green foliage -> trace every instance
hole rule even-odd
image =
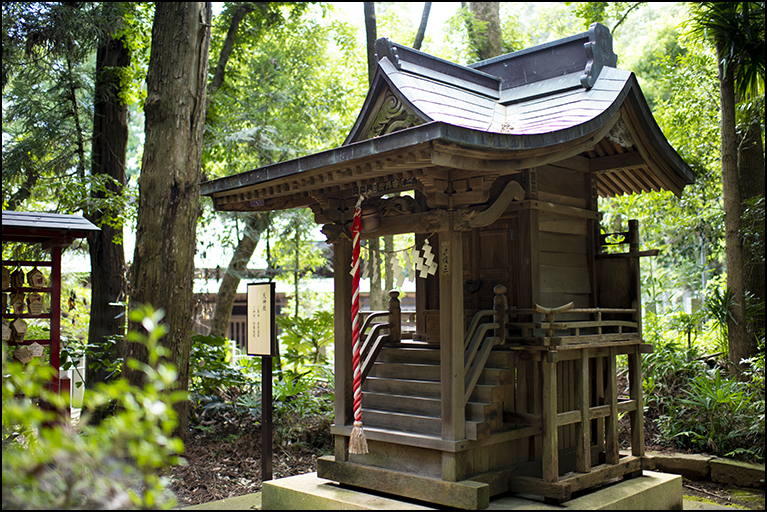
[[[162,469],[184,461],[178,457],[184,449],[181,439],[172,436],[178,422],[173,405],[187,397],[185,392],[173,391],[178,374],[174,365],[159,360],[166,350],[158,343],[167,330],[160,322],[164,312],[141,307],[131,312],[131,319],[143,325],[147,334],[131,332],[128,340],[146,345],[149,353],[149,363],[130,360],[127,364],[146,375],[146,383],[141,389],[122,379],[106,384],[102,383],[91,393],[86,394],[85,410],[96,410],[108,403],[116,404],[117,412],[97,425],[88,424],[87,411],[81,418],[76,432],[66,424],[55,421],[56,414],[37,405],[47,403],[62,411],[67,405],[65,397],[47,390],[45,384],[55,370],[34,360],[25,366],[8,360],[3,342],[3,455],[2,460],[3,508],[151,508],[173,508],[176,499],[166,492],[167,479],[161,476]]]
[[[328,362],[326,348],[332,345],[333,337],[333,326],[334,318],[331,311],[316,311],[310,318],[281,316],[277,318],[277,324],[283,330],[280,339],[280,346],[285,349],[282,355],[283,361],[283,370],[289,375],[291,380],[316,371]]]
[[[734,67],[735,83],[738,94],[743,98],[755,99],[764,95],[765,65],[765,2],[699,2],[691,5],[691,16],[686,25],[692,35],[710,40],[713,44],[722,46],[723,65]]]
[[[125,3],[82,4],[33,2],[35,3],[3,3],[3,150],[2,155],[3,209],[41,210],[68,213],[97,210],[123,212],[127,201],[124,197],[107,191],[111,177],[90,175],[90,143],[93,116],[94,58],[98,39],[119,25],[119,17],[127,8]],[[112,218],[107,221],[117,225],[120,219]]]
[[[645,319],[645,336],[653,340],[655,351],[643,358],[643,385],[645,400],[645,415],[648,420],[656,422],[662,435],[660,442],[672,442],[679,448],[713,453],[717,455],[764,460],[764,345],[761,341],[758,355],[746,361],[745,381],[734,375],[728,377],[719,366],[719,361],[728,361],[725,353],[701,357],[701,349],[706,349],[705,340],[699,339],[689,347],[678,332],[694,328],[696,316],[715,324],[729,313],[705,308],[694,315],[656,315],[650,312]],[[710,302],[721,301],[723,293],[711,292]],[[714,314],[720,314],[718,321],[710,317]]]
[[[271,255],[272,259],[269,263],[281,271],[274,278],[294,285],[294,293],[291,300],[294,311],[294,315],[298,315],[302,309],[300,285],[302,280],[311,279],[316,273],[325,269],[329,261],[328,254],[318,248],[318,243],[314,241],[315,235],[315,225],[312,212],[308,209],[295,209],[282,212],[275,216],[274,227],[278,234],[272,246]],[[303,304],[303,310],[306,310],[306,304]]]
[[[711,293],[706,299],[704,305],[706,312],[713,321],[713,325],[719,334],[717,346],[718,350],[726,356],[729,352],[728,333],[728,320],[734,320],[731,309],[734,304],[731,288],[726,288],[723,292],[720,287],[714,287]]]
[[[260,412],[260,405],[257,411],[246,403],[241,403],[244,397],[248,397],[260,389],[260,381],[257,372],[260,368],[260,360],[257,365],[255,358],[240,358],[235,365],[231,362],[232,355],[229,349],[229,340],[220,337],[193,335],[190,359],[190,381],[189,385],[191,405],[190,412],[192,423],[199,425],[218,413],[230,412],[240,419],[249,414],[254,415]]]

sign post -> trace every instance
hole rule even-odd
[[[262,356],[262,481],[272,480],[273,437],[272,398],[272,358],[276,352],[276,320],[275,283],[249,283],[247,287],[247,355]]]

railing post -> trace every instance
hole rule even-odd
[[[392,290],[388,292],[390,297],[388,305],[389,315],[389,343],[399,343],[401,340],[401,305],[398,297],[400,293],[396,290]]]
[[[494,293],[496,294],[493,301],[493,309],[495,310],[494,321],[499,326],[496,330],[495,335],[498,339],[498,344],[503,344],[505,341],[507,329],[506,328],[508,303],[507,297],[505,295],[507,288],[503,285],[499,284],[494,287]]]

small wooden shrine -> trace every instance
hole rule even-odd
[[[349,485],[412,498],[444,506],[474,509],[487,507],[490,497],[507,491],[538,495],[554,501],[568,501],[573,493],[616,478],[641,475],[644,448],[641,355],[653,349],[642,341],[639,258],[653,252],[640,252],[637,222],[611,237],[601,232],[597,198],[667,189],[679,196],[695,176],[660,133],[633,73],[618,69],[609,30],[594,23],[587,32],[468,66],[458,65],[382,39],[376,42],[378,68],[361,112],[345,143],[339,148],[201,184],[220,211],[257,211],[310,207],[334,248],[335,310],[335,455],[318,460],[318,476]],[[415,232],[419,247],[428,238],[436,256],[436,273],[416,280],[415,331],[402,328],[397,291],[392,291],[389,311],[369,314],[362,329],[362,420],[370,453],[350,455],[347,444],[352,430],[351,257],[350,225],[358,196],[364,195],[363,208],[377,221],[362,238]],[[618,417],[625,412],[631,419],[631,456],[619,456]],[[618,390],[616,358],[627,358],[629,391]],[[620,242],[625,252],[604,251],[607,241]],[[415,190],[412,198],[392,194]]]
[[[34,354],[23,350],[24,347],[49,347],[49,364],[58,371],[48,386],[54,392],[71,391],[69,381],[62,381],[58,375],[60,364],[61,288],[61,253],[76,239],[85,237],[99,228],[81,216],[33,212],[2,211],[2,241],[30,244],[41,244],[42,249],[50,252],[50,260],[2,260],[3,278],[2,290],[3,298],[3,316],[4,332],[6,322],[12,326],[18,323],[25,323],[27,319],[42,319],[50,321],[50,336],[46,339],[34,339],[17,332],[7,339],[9,347],[15,347],[16,358],[26,363]],[[12,296],[26,296],[26,300],[19,304],[8,302],[10,307],[6,309],[6,291]],[[50,268],[50,277],[47,283],[39,267]],[[43,310],[44,301],[41,294],[50,295],[49,308]],[[12,278],[6,283],[6,271]],[[13,279],[14,274],[20,278]]]

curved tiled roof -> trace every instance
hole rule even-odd
[[[694,182],[694,174],[668,142],[655,121],[633,73],[618,69],[609,30],[596,23],[587,32],[465,67],[379,38],[376,44],[378,66],[362,110],[342,147],[201,184],[202,193],[213,197],[217,210],[268,210],[313,205],[323,196],[381,180],[425,180],[430,171],[459,164],[458,169],[471,169],[478,177],[492,168],[511,173],[521,165],[542,166],[566,159],[580,170],[595,173],[598,195],[607,196],[666,189],[680,196],[684,185]]]

